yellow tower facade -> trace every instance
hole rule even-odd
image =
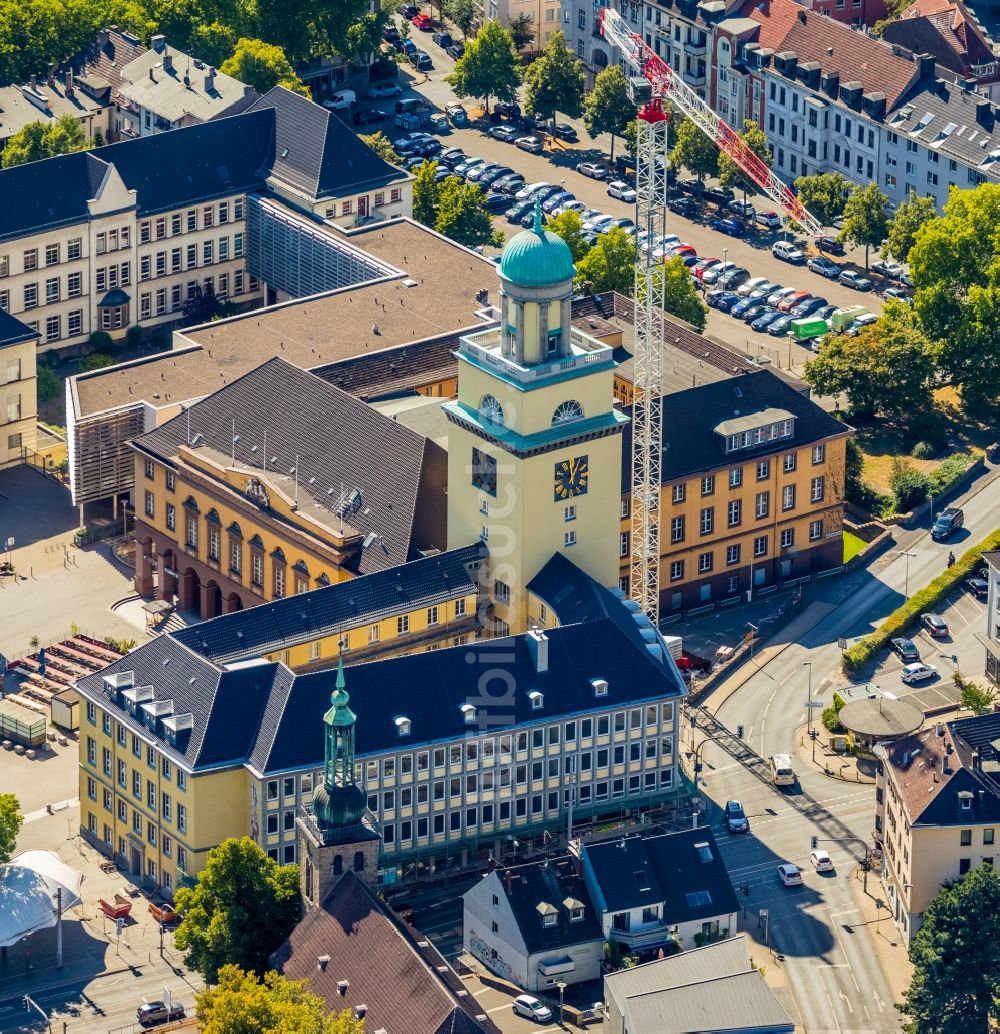
[[[495,635],[523,632],[528,622],[526,585],[556,551],[561,551],[604,586],[618,584],[622,449],[619,434],[628,419],[614,408],[614,362],[612,349],[571,326],[573,261],[566,242],[542,227],[538,211],[534,227],[511,239],[500,258],[501,316],[500,325],[460,339],[457,398],[443,405],[453,427],[449,433],[448,548],[482,538],[488,546]]]

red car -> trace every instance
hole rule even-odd
[[[419,30],[428,32],[433,31],[433,21],[430,16],[423,14],[418,14],[411,19],[412,24]]]
[[[692,267],[692,273],[697,279],[701,280],[705,272],[719,264],[721,260],[714,258],[706,258],[701,260]]]
[[[799,291],[787,296],[780,301],[777,307],[780,312],[785,313],[789,313],[791,309],[812,297],[809,291]]]

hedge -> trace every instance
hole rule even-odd
[[[955,563],[891,614],[877,631],[866,637],[843,653],[842,668],[845,674],[852,674],[870,662],[891,640],[903,634],[908,626],[923,613],[933,610],[958,584],[978,567],[982,553],[1000,549],[1000,530],[991,533],[983,542],[964,553]]]

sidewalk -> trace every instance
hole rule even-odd
[[[795,735],[796,755],[803,765],[831,778],[849,782],[872,785],[875,783],[875,763],[872,759],[834,752],[823,739],[828,735],[817,713],[814,718],[814,727],[819,734],[813,750],[813,745],[808,736],[808,727],[805,723],[797,729]]]
[[[868,894],[863,891],[862,873],[857,869],[852,873],[851,886],[856,902],[863,918],[863,924],[871,941],[872,949],[879,962],[893,996],[893,1003],[884,1003],[887,1011],[903,999],[903,995],[911,980],[914,968],[908,957],[907,949],[889,911],[885,909],[876,910],[876,902],[882,900],[879,895],[884,892],[877,872],[868,872]]]

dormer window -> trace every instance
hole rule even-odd
[[[469,703],[463,703],[460,707],[465,719],[465,723],[470,724],[476,721],[477,714],[477,710],[475,706]]]
[[[556,925],[558,920],[558,910],[550,903],[543,901],[536,906],[543,927],[552,927]]]
[[[409,718],[404,716],[398,716],[394,719],[398,734],[401,738],[410,735],[411,727],[411,722]]]
[[[699,861],[704,864],[710,863],[713,861],[713,857],[710,845],[706,842],[702,842],[694,845]]]
[[[973,794],[967,791],[963,791],[958,794],[962,811],[971,810],[973,798]]]
[[[608,683],[605,679],[595,678],[590,681],[596,697],[603,697],[607,695],[608,689]]]
[[[584,917],[585,907],[582,902],[577,899],[568,896],[563,902],[563,906],[566,910],[569,916],[570,922],[574,922],[581,921]]]
[[[531,703],[532,710],[538,710],[542,709],[544,701],[543,695],[540,691],[535,690],[528,692],[528,697]]]

